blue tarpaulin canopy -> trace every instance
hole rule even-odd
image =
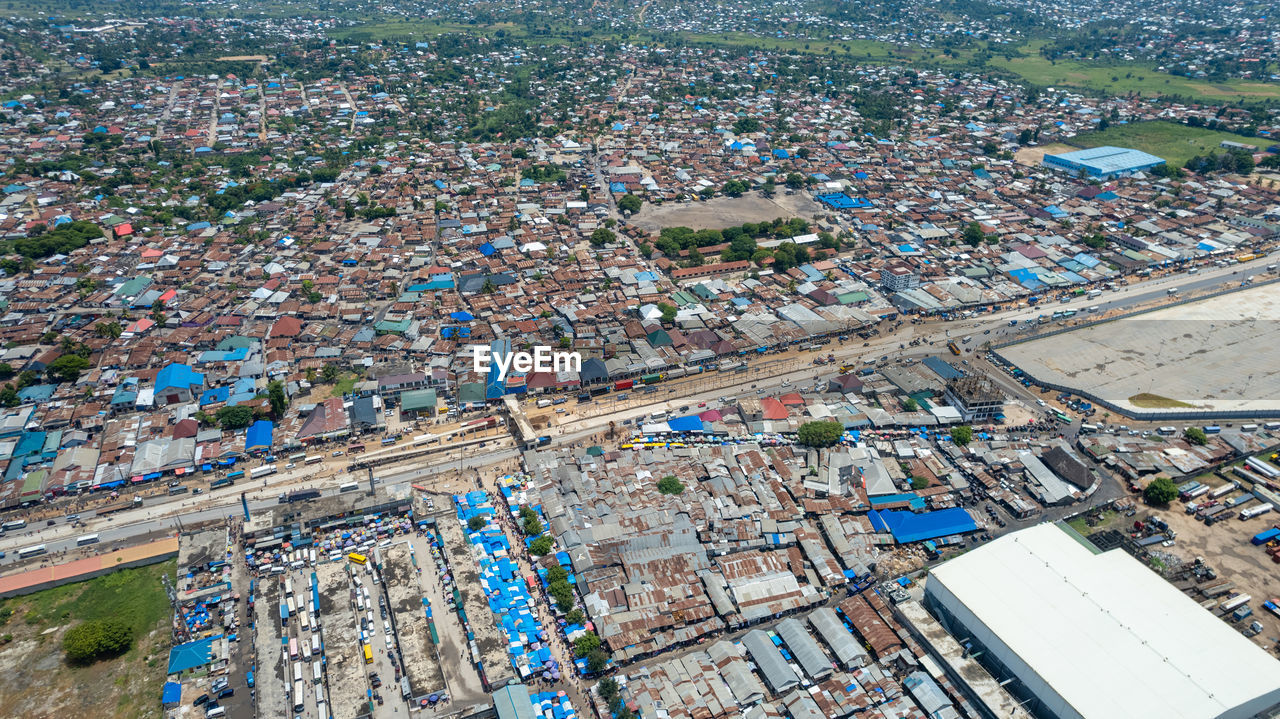
[[[671,430],[677,432],[699,432],[703,430],[702,422],[698,415],[688,415],[688,416],[672,418],[666,421]]]
[[[474,316],[465,311],[458,311],[450,314],[450,319],[457,321],[470,321],[474,320]]]
[[[167,705],[171,705],[179,703],[181,698],[181,684],[177,682],[165,682],[162,693],[162,704]]]

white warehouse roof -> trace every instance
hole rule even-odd
[[[1055,709],[1059,717],[1196,719],[1249,717],[1280,702],[1280,663],[1121,549],[1095,554],[1056,525],[1043,524],[1010,534],[932,569],[925,591],[1019,676],[1022,684]]]

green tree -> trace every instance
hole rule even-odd
[[[662,313],[661,318],[663,322],[669,324],[675,320],[677,313],[677,308],[673,305],[666,303],[659,303],[658,306]]]
[[[1168,477],[1158,477],[1148,484],[1144,491],[1144,497],[1148,503],[1156,505],[1166,505],[1178,496],[1177,485]]]
[[[46,369],[46,373],[50,380],[56,382],[75,382],[83,372],[91,367],[89,361],[85,358],[77,354],[64,354],[51,362]]]
[[[959,425],[951,429],[950,434],[952,441],[961,446],[964,446],[971,442],[973,438],[972,428],[967,425]]]
[[[601,644],[600,638],[593,632],[589,631],[574,640],[574,646],[575,654],[579,657],[584,657],[594,650],[599,648]]]
[[[1205,432],[1200,427],[1187,427],[1184,432],[1184,439],[1193,444],[1203,446],[1207,444],[1208,438]]]
[[[83,622],[69,629],[63,636],[63,648],[69,663],[82,665],[91,663],[99,659],[117,656],[128,650],[132,644],[133,639],[131,630],[127,625],[116,619],[103,619]]]
[[[287,406],[288,402],[287,398],[285,394],[283,382],[278,379],[269,383],[268,388],[268,396],[271,407],[272,415],[277,419],[282,417]]]
[[[553,541],[550,535],[545,534],[538,537],[531,542],[529,546],[530,553],[535,556],[542,556],[547,554],[553,549]]]
[[[581,609],[573,609],[565,614],[565,620],[570,624],[581,624],[585,619],[585,615]]]
[[[331,383],[337,381],[340,375],[340,370],[334,363],[328,363],[322,368],[321,377],[325,383]]]
[[[627,212],[634,214],[640,210],[643,202],[641,198],[633,194],[627,193],[617,200],[617,206],[620,211]]]
[[[475,515],[468,519],[468,528],[472,531],[479,531],[485,526],[486,522],[485,517],[481,515]]]
[[[927,488],[929,486],[929,482],[925,477],[913,476],[911,479],[911,486],[913,490],[919,490]]]
[[[982,230],[978,222],[975,221],[970,223],[966,226],[962,236],[964,242],[970,246],[975,248],[979,246],[985,238],[985,234]]]
[[[587,654],[587,669],[589,673],[597,674],[603,671],[607,668],[609,659],[604,650],[597,648]],[[617,715],[617,719],[633,719],[634,715],[624,706],[619,711]]]
[[[6,380],[11,378],[15,375],[15,371],[11,364],[0,362],[0,380]]]
[[[798,430],[798,440],[800,444],[811,447],[828,447],[834,445],[842,436],[844,429],[841,423],[833,421],[811,421],[801,425]]]
[[[798,173],[793,172],[786,175],[785,182],[786,186],[791,189],[798,189],[804,186],[804,177]]]
[[[546,580],[548,584],[560,582],[567,582],[568,576],[568,572],[563,567],[556,565],[547,570],[546,575]]]
[[[253,412],[249,407],[241,405],[234,406],[225,406],[218,409],[215,415],[219,424],[223,429],[232,430],[248,427],[253,421]]]
[[[913,398],[908,397],[904,402],[903,405],[904,410],[910,412],[914,412],[919,409],[919,405],[917,401]]]
[[[590,237],[590,242],[592,246],[601,247],[616,240],[616,235],[610,230],[603,227],[599,227],[593,231]]]
[[[685,490],[685,486],[673,475],[668,475],[661,478],[657,483],[657,488],[660,493],[670,495],[679,495]]]

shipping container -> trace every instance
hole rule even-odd
[[[1247,603],[1252,599],[1251,595],[1245,594],[1239,594],[1223,602],[1220,606],[1221,609],[1228,612]]]
[[[1257,545],[1262,545],[1280,536],[1280,528],[1274,527],[1257,534],[1251,539],[1252,544]]]

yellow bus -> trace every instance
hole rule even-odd
[[[371,647],[368,643],[363,645],[364,659],[366,664],[373,664],[373,657]]]
[[[357,553],[350,553],[348,556],[349,561],[361,565],[365,565],[367,561],[367,556]]]

